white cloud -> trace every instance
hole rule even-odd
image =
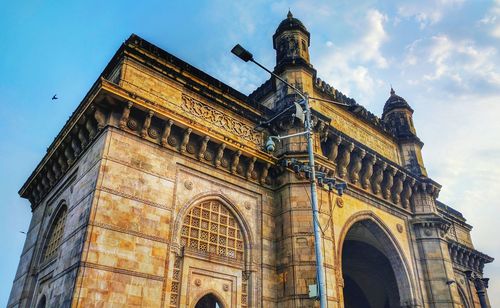
[[[386,42],[389,37],[383,25],[388,21],[388,17],[377,10],[372,9],[367,11],[364,22],[360,27],[360,31],[365,31],[358,40],[354,40],[346,46],[335,46],[330,40],[325,43],[327,47],[315,62],[321,69],[319,73],[322,78],[329,81],[332,85],[348,95],[351,91],[356,93],[356,98],[369,106],[373,95],[374,88],[383,83],[371,75],[369,70],[370,66],[374,66],[378,68],[386,68],[388,65],[388,61],[381,51],[382,44]]]
[[[500,0],[496,0],[485,16],[479,21],[479,24],[482,25],[486,26],[489,31],[490,35],[496,38],[500,38]]]
[[[398,6],[398,13],[400,17],[407,18],[412,18],[419,23],[421,30],[429,25],[435,24],[442,20],[443,16],[447,13],[448,10],[459,7],[463,4],[464,0],[421,0],[423,1],[410,2],[406,2]]]
[[[402,66],[403,70],[409,74],[409,80],[424,82],[428,82],[428,85],[434,88],[445,88],[456,94],[460,95],[474,92],[474,91],[497,92],[500,85],[500,75],[498,53],[497,48],[486,46],[480,46],[472,40],[453,40],[446,35],[440,34],[427,39],[420,39],[415,41],[407,47],[407,51]]]

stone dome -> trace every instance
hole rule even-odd
[[[397,108],[404,108],[408,109],[412,112],[414,111],[413,110],[410,106],[405,99],[395,93],[394,89],[391,86],[390,96],[387,100],[384,106],[383,111],[383,115],[387,114],[390,111]]]
[[[274,38],[285,31],[294,30],[300,30],[307,34],[309,40],[310,34],[307,29],[302,22],[298,19],[293,17],[293,14],[289,11],[288,10],[287,18],[282,21],[279,25],[273,37]]]

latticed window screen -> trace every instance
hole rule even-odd
[[[247,281],[243,281],[242,286],[241,303],[241,307],[243,308],[247,308],[248,306],[248,288]]]
[[[174,263],[173,273],[172,280],[171,288],[170,303],[170,307],[173,308],[177,307],[179,303],[180,284],[181,280],[181,262],[182,262],[180,257],[176,257]]]
[[[244,248],[242,234],[239,226],[234,217],[221,202],[214,200],[208,200],[192,207],[188,214],[185,216],[181,232],[181,245],[186,247],[186,249],[200,251],[205,253],[214,254],[238,260],[243,260]]]
[[[56,254],[60,245],[60,242],[63,234],[66,217],[67,212],[67,208],[65,206],[59,210],[51,228],[43,257],[43,261],[45,261],[53,258]]]

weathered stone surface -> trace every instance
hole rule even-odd
[[[310,182],[303,171],[294,172],[278,160],[285,158],[307,163],[305,136],[282,140],[274,154],[266,153],[261,147],[267,134],[288,134],[302,132],[302,124],[280,117],[264,134],[253,130],[256,125],[294,100],[293,92],[277,80],[270,80],[248,97],[227,86],[136,36],[130,36],[114,60],[116,66],[105,72],[89,95],[65,126],[20,193],[32,203],[33,215],[9,300],[9,307],[33,307],[45,298],[48,307],[131,306],[158,307],[192,307],[205,295],[212,294],[223,307],[313,307],[319,304],[308,296],[309,286],[316,283],[316,261],[311,204]],[[342,196],[317,182],[318,213],[328,307],[340,307],[353,298],[352,282],[357,283],[371,302],[406,307],[463,306],[462,292],[470,304],[479,307],[480,293],[469,281],[484,282],[483,265],[493,259],[474,250],[470,236],[471,227],[458,212],[436,201],[441,186],[426,177],[420,150],[421,144],[412,126],[412,138],[401,140],[399,127],[384,128],[388,120],[401,113],[408,122],[413,112],[406,101],[402,111],[393,107],[403,102],[391,94],[381,120],[329,85],[314,79],[316,72],[309,64],[309,32],[290,14],[273,37],[277,51],[277,73],[310,96],[343,102],[351,107],[340,107],[331,102],[312,100],[316,170],[321,175],[350,183]],[[56,215],[62,206],[68,207],[61,233],[52,232]],[[43,259],[46,247],[53,234],[59,235],[54,259]],[[415,151],[417,162],[410,162],[412,156],[401,149]],[[370,248],[349,254],[349,249],[364,246]],[[271,108],[266,116],[262,106]]]

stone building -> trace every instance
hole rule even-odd
[[[287,113],[265,126],[255,127],[298,100],[297,94],[273,77],[247,96],[136,35],[131,35],[119,49],[50,146],[46,154],[20,190],[20,195],[31,202],[32,219],[7,307],[120,307],[125,306],[172,307],[313,307],[318,303],[309,297],[309,286],[316,283],[314,243],[308,178],[303,172],[296,172],[282,163],[285,158],[307,162],[305,137],[299,136],[278,142],[276,151],[269,153],[262,148],[267,136],[300,132],[304,125]],[[317,172],[349,184],[343,196],[319,184],[318,195],[328,307],[478,307],[489,305],[486,291],[488,279],[483,277],[483,266],[494,259],[474,249],[470,235],[471,227],[459,212],[437,200],[441,186],[427,175],[421,153],[423,143],[418,137],[412,121],[413,108],[392,89],[380,118],[320,79],[309,58],[310,34],[302,23],[290,13],[279,25],[272,39],[276,55],[275,73],[316,99],[311,100],[314,129],[314,148]],[[327,100],[347,104],[342,107]]]

